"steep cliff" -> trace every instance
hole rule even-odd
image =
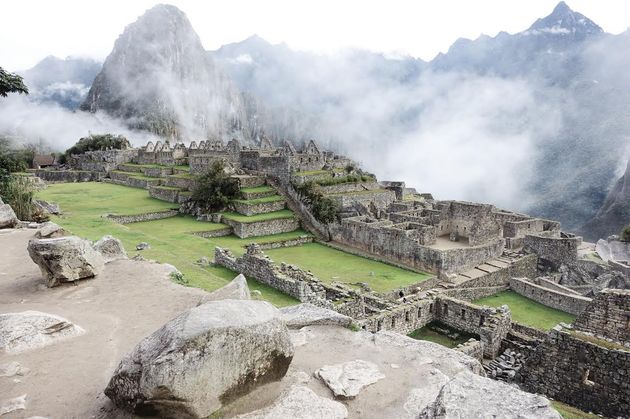
[[[113,116],[125,119],[130,126],[150,131],[163,136],[187,139],[213,137],[227,138],[248,136],[247,119],[242,97],[229,80],[215,65],[204,49],[200,40],[184,13],[171,5],[158,5],[150,9],[135,22],[125,28],[96,78],[81,109],[92,112],[102,110]]]
[[[582,229],[582,233],[588,240],[596,240],[600,238],[604,238],[614,234],[619,234],[623,227],[630,224],[630,162],[629,160],[625,173],[617,182],[607,196],[603,204],[595,216],[584,225]]]

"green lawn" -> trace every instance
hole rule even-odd
[[[559,310],[548,307],[520,295],[513,291],[505,291],[492,296],[486,297],[472,302],[475,304],[493,307],[498,307],[504,304],[508,305],[511,311],[513,320],[519,323],[542,330],[549,330],[560,322],[571,323],[575,320],[576,316]]]
[[[166,219],[122,225],[113,222],[101,216],[108,213],[125,214],[135,214],[165,210],[172,208],[173,204],[157,200],[149,197],[146,190],[104,183],[84,183],[54,184],[37,194],[38,198],[58,203],[64,213],[61,217],[52,217],[52,221],[56,222],[72,233],[91,240],[96,240],[107,234],[111,234],[122,241],[130,256],[136,254],[135,245],[141,242],[148,242],[152,248],[138,253],[147,258],[174,265],[185,275],[191,285],[211,291],[224,285],[236,275],[223,267],[202,267],[195,262],[203,256],[212,259],[215,245],[227,247],[238,253],[243,254],[242,245],[256,241],[272,241],[286,236],[282,235],[242,240],[232,236],[211,239],[207,239],[189,234],[194,231],[206,231],[223,228],[224,225],[197,221],[191,217],[179,216]],[[264,298],[278,306],[296,304],[296,300],[272,288],[250,280],[250,288],[260,290]],[[292,232],[297,236],[305,232]]]
[[[449,348],[454,348],[458,345],[463,343],[467,341],[473,336],[469,334],[463,333],[458,331],[459,337],[453,339],[446,335],[431,329],[430,325],[427,325],[410,333],[408,336],[418,340],[423,340],[433,342]],[[441,325],[440,327],[447,329],[446,326]]]
[[[291,211],[287,209],[268,213],[257,214],[251,216],[247,216],[233,212],[227,212],[222,214],[224,218],[244,223],[250,223],[260,221],[264,221],[278,219],[283,219],[294,218],[295,214]]]
[[[360,257],[316,243],[309,243],[301,246],[266,250],[265,253],[271,257],[276,263],[284,262],[296,265],[311,272],[324,282],[329,283],[333,281],[348,283],[367,282],[375,292],[386,292],[396,288],[406,286],[420,282],[430,277],[430,274],[422,274],[409,271],[380,262]]]

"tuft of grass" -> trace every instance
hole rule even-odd
[[[576,316],[541,304],[535,301],[522,296],[514,291],[504,291],[492,296],[486,297],[473,301],[474,304],[498,307],[505,304],[509,306],[513,319],[522,324],[541,330],[545,331],[550,329],[561,322],[570,324],[575,320]]]
[[[246,193],[261,193],[275,191],[272,187],[265,185],[251,188],[241,188],[240,191]]]
[[[551,401],[552,407],[556,409],[563,419],[593,419],[600,418],[600,416],[591,413],[587,413],[579,409],[555,400]]]

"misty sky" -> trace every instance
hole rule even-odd
[[[406,54],[430,60],[439,52],[445,52],[458,37],[475,38],[482,33],[494,36],[502,30],[512,33],[524,30],[536,19],[550,13],[558,0],[441,0],[437,1],[401,0],[374,1],[366,0],[235,0],[213,1],[176,0],[168,2],[177,6],[187,14],[206,49],[215,49],[224,44],[242,40],[255,33],[273,43],[284,42],[297,49],[331,52],[342,48],[355,47],[395,54]],[[47,55],[63,57],[71,55],[88,56],[103,60],[111,50],[115,40],[125,27],[157,2],[153,0],[120,1],[40,0],[21,0],[2,3],[2,23],[0,27],[0,65],[12,71],[30,68]],[[586,15],[610,33],[621,33],[630,26],[630,2],[626,0],[567,0],[570,7]]]

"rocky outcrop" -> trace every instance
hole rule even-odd
[[[45,213],[55,215],[59,215],[61,212],[59,205],[55,203],[49,202],[42,200],[34,200],[33,203],[35,207],[41,210]]]
[[[246,279],[242,274],[237,275],[230,283],[219,289],[210,293],[205,299],[209,301],[229,299],[238,300],[251,300],[251,296]]]
[[[15,226],[19,221],[15,213],[10,205],[6,204],[0,204],[0,228],[11,228]]]
[[[361,391],[365,387],[376,382],[385,377],[374,363],[361,360],[355,360],[341,364],[326,366],[319,369],[316,374],[331,390],[336,398],[347,399],[351,399],[357,396]]]
[[[53,287],[63,282],[71,282],[82,279],[96,276],[103,268],[104,260],[100,253],[94,250],[90,242],[74,236],[46,239],[34,239],[29,241],[28,250],[31,259],[39,266],[43,276],[47,281],[47,287]]]
[[[185,14],[175,6],[160,4],[148,10],[133,23],[127,26],[116,42],[112,51],[104,62],[102,69],[95,79],[81,109],[90,112],[104,111],[113,116],[132,122],[135,128],[145,129],[166,137],[184,138],[213,136],[228,139],[242,135],[246,132],[247,121],[245,105],[241,96],[203,48],[202,44]]]
[[[124,259],[128,258],[123,245],[120,240],[110,235],[104,236],[93,245],[93,248],[101,254],[106,262],[110,262],[115,260]]]
[[[341,403],[321,397],[307,387],[299,385],[296,385],[291,387],[276,400],[273,405],[267,408],[247,414],[239,416],[239,419],[342,419],[348,417],[348,412],[345,406]]]
[[[581,232],[585,238],[593,241],[613,235],[618,234],[626,225],[630,224],[630,160],[628,162],[625,173],[617,182],[607,196],[603,204],[593,218],[582,227]]]
[[[353,321],[350,317],[343,315],[332,310],[327,309],[308,303],[305,303],[287,307],[281,309],[282,316],[287,325],[291,329],[298,329],[306,326],[315,325],[328,325],[346,327],[350,327]]]
[[[490,379],[468,372],[462,372],[444,385],[435,401],[425,408],[418,417],[423,419],[474,418],[510,418],[533,419],[561,419],[560,415],[551,406],[549,401],[543,397],[525,392]]]
[[[35,311],[23,311],[25,312],[0,314],[0,349],[10,354],[18,353],[50,345],[61,339],[77,336],[84,333],[83,329],[64,318],[56,315]]]
[[[65,230],[58,225],[52,222],[46,222],[41,225],[37,232],[35,234],[35,238],[50,238],[61,237],[65,235]]]
[[[623,242],[619,240],[617,236],[613,236],[606,239],[599,239],[596,244],[596,252],[604,261],[608,262],[609,260],[618,261],[630,261],[630,242]],[[628,220],[629,224],[630,220]]]
[[[207,417],[226,403],[265,383],[280,379],[285,375],[293,356],[293,346],[290,341],[288,330],[282,321],[278,310],[267,302],[251,301],[222,300],[206,303],[186,311],[140,342],[133,351],[122,360],[105,390],[105,394],[118,406],[138,414],[156,414],[161,416],[188,417]]]

